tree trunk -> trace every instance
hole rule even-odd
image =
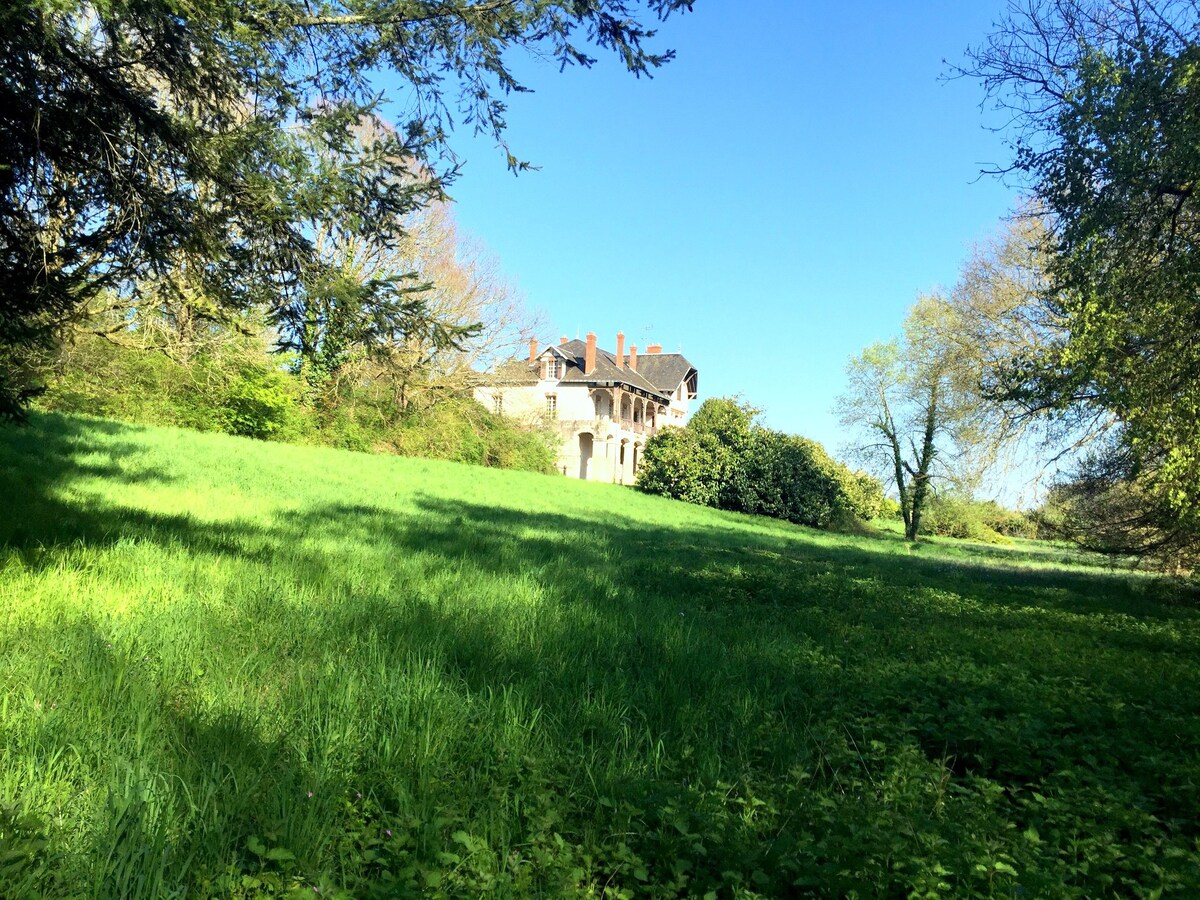
[[[922,445],[918,460],[917,470],[913,474],[912,509],[910,518],[906,523],[906,538],[911,541],[917,540],[923,508],[928,496],[929,482],[929,470],[936,452],[934,443],[937,421],[938,388],[936,379],[931,383],[925,419]]]
[[[910,510],[908,493],[904,475],[904,463],[900,446],[897,429],[888,404],[886,398],[881,395],[880,399],[882,404],[883,414],[883,420],[877,426],[890,443],[893,456],[894,472],[901,513],[907,535],[910,529]]]
[[[888,435],[892,446],[895,475],[901,513],[905,528],[905,534],[908,535],[912,529],[912,512],[909,503],[909,496],[906,484],[902,453],[897,435],[894,430]]]

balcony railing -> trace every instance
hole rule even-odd
[[[646,422],[635,421],[630,418],[625,418],[618,420],[614,420],[614,424],[617,424],[622,430],[638,434],[647,434],[651,435],[655,434],[657,430],[655,424]]]

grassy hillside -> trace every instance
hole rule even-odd
[[[403,896],[778,896],[787,894],[1082,896],[1200,893],[1200,610],[1150,579],[1065,564],[1062,555],[933,544],[914,551],[896,537],[852,538],[704,510],[611,487],[547,477],[44,415],[30,429],[0,432],[0,896]]]

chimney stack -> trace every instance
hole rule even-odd
[[[531,364],[536,361],[538,354],[538,342],[536,337],[531,337],[529,343],[529,363]]]
[[[663,349],[661,344],[651,344],[646,347],[646,354],[661,354]]]
[[[624,347],[625,337],[623,333],[619,331],[617,334],[617,338],[615,360],[616,364],[619,369],[624,367]]]
[[[637,372],[637,349],[636,345],[631,345],[629,357],[629,370]]]
[[[568,336],[564,335],[560,337],[560,345],[564,345],[569,342],[568,341]]]
[[[596,365],[597,342],[596,335],[590,331],[586,337],[586,344],[584,373],[590,375],[595,371]]]

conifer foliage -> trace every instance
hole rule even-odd
[[[655,32],[641,23],[690,6],[690,0],[593,0],[584,3],[559,0],[252,0],[236,4],[206,0],[110,0],[96,3],[19,0],[0,9],[0,321],[0,404],[8,415],[18,414],[31,386],[22,375],[22,361],[101,291],[133,297],[144,282],[185,265],[220,310],[261,304],[283,309],[306,292],[341,283],[312,245],[315,222],[334,221],[348,234],[386,246],[396,241],[405,215],[441,194],[458,170],[448,139],[456,123],[489,135],[506,148],[510,168],[526,167],[503,143],[507,94],[525,89],[510,70],[512,50],[535,50],[568,65],[591,65],[590,48],[614,51],[634,75],[648,74],[672,55],[646,48]],[[400,316],[400,329],[421,327],[423,310],[406,295],[404,282],[388,277],[363,289]],[[397,88],[408,117],[393,129],[372,129],[372,140],[361,141],[361,124],[381,115],[380,72]]]

